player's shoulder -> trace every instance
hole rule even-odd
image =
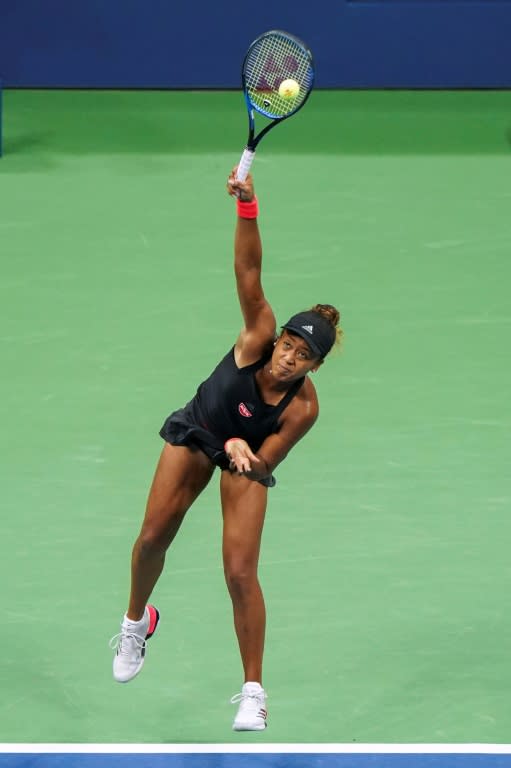
[[[310,405],[312,407],[316,407],[316,409],[319,409],[319,403],[317,394],[316,389],[313,382],[309,376],[305,376],[303,383],[298,392],[299,397],[301,397],[303,401]]]
[[[309,376],[305,376],[302,386],[301,386],[289,404],[288,415],[292,418],[296,418],[313,423],[316,419],[319,413],[319,401],[317,395],[316,389]]]

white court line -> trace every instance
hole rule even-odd
[[[511,754],[511,744],[466,743],[462,744],[361,744],[314,744],[310,743],[302,744],[251,744],[247,745],[213,743],[209,744],[116,744],[108,743],[102,744],[18,743],[0,744],[0,753],[54,753],[75,754],[79,753],[106,754],[161,754],[254,753],[313,754],[475,754]]]

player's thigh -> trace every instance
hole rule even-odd
[[[184,446],[174,446],[166,442],[161,453],[149,493],[144,521],[144,525],[152,525],[157,521],[162,523],[175,517],[183,517],[187,510],[208,484],[214,471],[215,467],[202,451]]]
[[[223,471],[221,477],[221,495],[223,519],[223,544],[224,564],[239,567],[256,567],[259,555],[260,546],[267,504],[267,497],[268,489],[259,483],[227,471]]]

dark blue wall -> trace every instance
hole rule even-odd
[[[238,88],[241,59],[250,41],[265,29],[284,28],[304,38],[315,54],[318,87],[489,88],[511,87],[511,0],[287,0],[261,0],[259,6],[232,0],[79,0],[0,0],[0,77],[7,87],[195,88]]]

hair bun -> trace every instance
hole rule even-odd
[[[311,308],[311,310],[319,314],[324,318],[329,321],[332,326],[336,328],[339,322],[340,318],[340,314],[338,310],[333,305],[327,304],[318,304]]]

